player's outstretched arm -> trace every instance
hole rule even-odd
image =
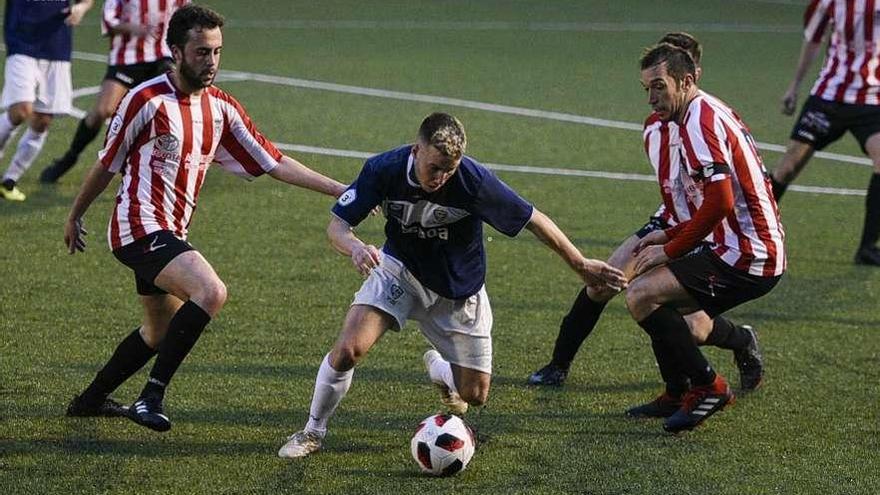
[[[107,171],[99,160],[88,173],[74,202],[66,222],[64,232],[64,238],[69,254],[74,254],[77,250],[82,252],[85,248],[84,236],[87,232],[84,227],[82,218],[92,203],[108,186],[115,174]]]
[[[380,252],[375,246],[366,244],[357,237],[355,235],[349,224],[334,215],[332,217],[327,229],[328,236],[332,246],[340,253],[350,257],[352,262],[355,267],[363,276],[367,276],[380,262]]]
[[[796,108],[797,96],[799,89],[804,77],[816,58],[821,49],[821,42],[813,42],[808,40],[803,42],[796,70],[793,78],[790,84],[782,98],[782,113],[786,115],[792,115]]]
[[[339,196],[345,191],[346,186],[335,180],[325,176],[307,167],[293,158],[283,155],[278,166],[268,173],[270,176],[280,181],[293,185],[308,189],[335,197]]]
[[[587,285],[604,284],[619,290],[626,287],[627,280],[623,272],[602,261],[598,260],[585,258],[581,252],[574,246],[568,238],[551,219],[536,209],[534,209],[530,220],[526,227],[540,240],[560,256],[574,271],[578,273]]]
[[[79,25],[82,19],[88,10],[90,10],[93,5],[93,0],[81,0],[65,10],[68,14],[65,20],[66,25],[75,26]]]

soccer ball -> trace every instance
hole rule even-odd
[[[445,476],[454,474],[466,468],[474,452],[475,444],[473,432],[462,419],[454,415],[446,414],[438,414],[429,417],[420,422],[411,441],[411,453],[422,471],[437,476]]]

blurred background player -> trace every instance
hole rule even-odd
[[[258,130],[242,106],[231,95],[212,85],[220,65],[223,17],[209,9],[191,4],[178,9],[170,20],[167,39],[175,60],[175,70],[142,83],[124,97],[108,129],[105,146],[86,178],[73,205],[65,227],[65,241],[71,254],[84,248],[83,214],[118,172],[122,177],[108,231],[108,241],[115,257],[134,271],[136,286],[145,313],[142,325],[126,336],[89,386],[68,405],[67,416],[126,416],[141,425],[160,432],[171,428],[171,421],[164,413],[163,402],[167,385],[212,318],[216,316],[226,302],[226,287],[207,260],[186,241],[187,232],[208,168],[213,161],[223,169],[248,179],[268,173],[274,179],[337,197],[346,187],[281,154]],[[137,400],[127,410],[107,396],[142,367],[155,355],[156,359],[148,381]]]
[[[787,187],[795,179],[817,150],[821,150],[841,137],[848,131],[857,139],[862,150],[872,159],[874,169],[868,186],[861,240],[854,256],[855,264],[880,266],[880,249],[876,246],[880,233],[880,76],[877,69],[880,64],[880,4],[872,0],[811,0],[804,14],[804,40],[794,77],[782,100],[782,112],[787,115],[793,114],[802,80],[820,51],[823,37],[829,26],[831,35],[823,67],[811,90],[792,131],[786,151],[772,174],[773,192],[778,202]]]
[[[645,415],[666,417],[663,427],[668,432],[691,430],[735,398],[725,379],[713,369],[694,341],[684,315],[702,311],[712,319],[732,308],[768,293],[778,282],[786,267],[783,230],[769,180],[748,128],[728,105],[698,89],[696,67],[690,55],[679,47],[664,43],[653,47],[642,57],[640,79],[648,94],[649,103],[659,119],[677,123],[686,175],[681,176],[696,208],[690,219],[664,230],[656,230],[643,237],[637,245],[633,279],[626,293],[627,306],[634,320],[648,333],[665,387],[664,392],[653,401],[631,409],[628,413],[637,417],[640,410],[653,412]]]
[[[401,330],[409,318],[418,321],[423,335],[435,347],[423,355],[431,381],[440,389],[442,401],[453,412],[462,414],[469,405],[482,405],[488,396],[492,366],[492,313],[485,286],[486,264],[482,230],[484,221],[511,238],[526,228],[561,257],[587,284],[625,286],[623,273],[601,261],[586,259],[551,220],[523,199],[485,167],[464,154],[467,140],[462,124],[449,114],[433,113],[422,121],[415,144],[404,146],[368,159],[355,183],[337,200],[327,232],[334,248],[351,259],[357,270],[367,277],[349,309],[340,336],[319,367],[306,428],[290,436],[277,455],[295,459],[319,450],[331,417],[352,383],[353,369],[388,329]],[[352,230],[380,203],[384,207],[386,242],[381,251],[357,238]]]
[[[20,124],[27,122],[28,126],[20,139],[15,153],[2,178],[0,197],[13,201],[23,201],[27,198],[17,187],[17,183],[39,154],[45,142],[48,129],[54,116],[68,114],[71,108],[72,88],[70,63],[72,50],[72,27],[79,24],[85,14],[93,4],[93,0],[80,0],[72,3],[67,0],[6,0],[4,12],[4,38],[7,55],[5,66],[2,106],[6,111],[0,115],[0,157],[2,157],[13,133]]]
[[[108,58],[108,67],[94,106],[79,123],[68,149],[63,156],[42,171],[40,181],[44,183],[54,183],[75,165],[81,152],[93,141],[100,131],[105,120],[112,114],[127,91],[142,82],[171,70],[173,62],[170,50],[165,41],[169,20],[176,9],[190,0],[106,0],[103,5],[102,34],[110,37],[110,52]]]
[[[621,269],[631,278],[634,273],[634,250],[640,239],[651,232],[668,228],[690,219],[695,206],[684,188],[682,176],[686,171],[680,162],[680,143],[677,123],[662,120],[655,111],[645,121],[643,134],[646,154],[657,176],[662,202],[658,210],[641,229],[622,242],[608,260],[609,264]],[[606,305],[618,292],[589,286],[581,290],[567,315],[563,318],[550,363],[529,376],[528,383],[532,385],[562,386],[566,379],[572,362],[584,340],[590,335]],[[755,390],[760,384],[763,376],[763,363],[755,332],[750,326],[736,326],[724,317],[710,318],[700,310],[686,317],[697,344],[715,346],[733,351],[735,362],[739,370],[741,391]],[[694,60],[697,80],[701,74],[700,64],[702,48],[699,42],[688,33],[668,33],[657,43],[668,43],[686,50]]]

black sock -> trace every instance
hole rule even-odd
[[[102,127],[101,122],[97,127],[93,128],[88,126],[85,119],[80,120],[69,148],[62,159],[57,164],[57,175],[61,176],[68,170],[74,166],[79,156],[82,152],[95,138],[99,133]]]
[[[787,189],[788,185],[777,181],[771,174],[770,179],[772,188],[772,192],[775,200],[779,201]]]
[[[567,370],[583,342],[593,330],[607,302],[596,302],[589,298],[586,287],[580,291],[569,312],[563,319],[554,347],[552,361],[556,365]]]
[[[690,379],[692,386],[699,386],[711,384],[715,378],[715,374],[705,357],[694,342],[688,326],[682,315],[672,308],[665,306],[661,306],[638,324],[653,337],[665,343],[670,351],[674,352],[674,356],[682,371]]]
[[[875,246],[880,236],[880,174],[874,173],[871,178],[868,189],[865,204],[866,208],[861,243],[861,247],[871,247]]]
[[[735,326],[731,321],[723,317],[716,317],[713,321],[713,327],[711,333],[706,337],[705,345],[711,345],[722,349],[733,350],[742,349],[750,343],[751,339],[751,334],[743,328]]]
[[[186,301],[171,319],[167,333],[161,345],[148,382],[141,393],[141,398],[152,397],[161,400],[164,396],[165,389],[180,365],[191,350],[211,318],[205,311],[192,301]]]
[[[142,339],[139,327],[122,340],[111,357],[87,388],[81,395],[85,400],[96,403],[102,401],[126,380],[140,369],[156,354],[156,350],[151,348]]]
[[[667,394],[673,397],[680,397],[689,390],[688,378],[682,372],[676,361],[674,351],[667,346],[662,340],[656,339],[652,335],[652,347],[660,372],[662,378],[665,384]]]
[[[7,190],[11,191],[16,185],[16,181],[15,181],[11,179],[7,179],[2,182],[2,187],[3,187]]]

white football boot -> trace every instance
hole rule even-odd
[[[315,434],[303,430],[295,433],[288,437],[287,441],[278,452],[278,456],[282,458],[299,458],[320,450],[322,443],[322,438]]]

